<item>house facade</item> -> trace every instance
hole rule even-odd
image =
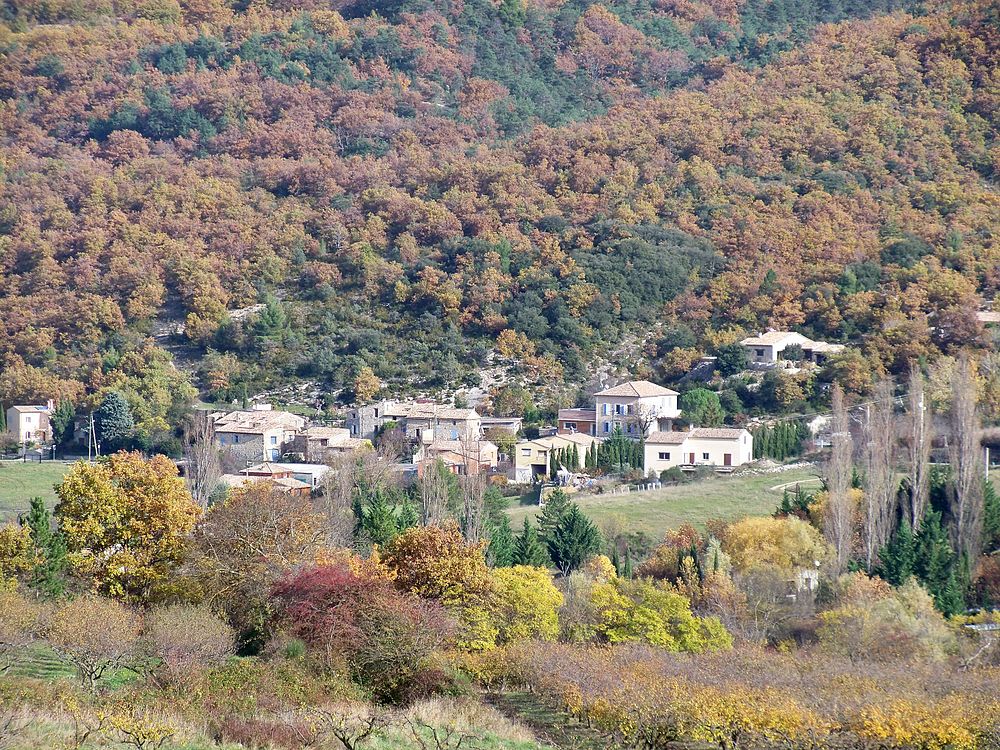
[[[419,446],[414,455],[413,462],[416,466],[418,476],[422,476],[425,466],[440,459],[452,473],[460,475],[476,475],[489,472],[497,467],[499,460],[498,446],[489,440],[436,440]]]
[[[376,403],[355,407],[348,414],[346,424],[350,437],[361,439],[373,440],[377,432],[390,422],[400,423],[407,415],[413,404],[409,402],[400,402],[393,400],[383,400]]]
[[[265,409],[256,409],[248,411],[236,411],[214,415],[214,431],[219,448],[228,449],[249,461],[272,461],[280,458],[284,445],[293,439],[297,433],[305,427],[307,419],[288,412]]]
[[[644,474],[658,473],[674,467],[691,468],[699,466],[710,466],[723,470],[737,467],[753,461],[753,437],[748,430],[734,428],[693,428],[685,432],[655,432],[649,435],[644,442]]]
[[[763,365],[773,365],[782,359],[786,359],[782,355],[789,346],[797,346],[801,348],[803,360],[813,362],[820,362],[830,355],[838,353],[845,349],[843,345],[812,340],[798,333],[784,331],[770,331],[760,335],[743,339],[740,343],[745,348],[749,360],[752,364]]]
[[[283,447],[283,453],[300,454],[304,462],[325,462],[345,453],[350,453],[373,445],[369,440],[351,437],[349,430],[344,428],[321,426],[311,426],[294,435]]]
[[[639,439],[657,431],[670,431],[674,420],[680,416],[677,392],[648,381],[631,381],[595,393],[595,437],[608,438],[619,426],[626,436]]]
[[[17,437],[18,442],[23,443],[33,442],[38,443],[45,443],[52,439],[50,417],[54,411],[54,403],[50,400],[46,405],[14,405],[7,409],[6,416],[8,430]]]
[[[462,441],[477,441],[481,436],[481,418],[475,410],[470,408],[458,408],[433,404],[417,404],[407,414],[401,424],[401,428],[407,437],[418,442],[427,443],[439,440]]]
[[[481,416],[473,409],[426,403],[384,400],[374,404],[356,407],[350,411],[346,423],[350,438],[373,440],[377,432],[388,424],[393,422],[410,439],[420,442],[430,442],[435,439],[458,440],[478,439],[482,432]]]
[[[581,433],[561,434],[521,441],[515,446],[513,459],[512,478],[515,483],[529,483],[548,476],[551,452],[575,445],[579,454],[582,466],[586,452],[594,444],[600,442],[599,438]]]
[[[558,434],[567,434],[580,433],[592,436],[596,435],[596,426],[597,422],[595,409],[587,409],[574,408],[570,409],[559,409],[557,418]]]

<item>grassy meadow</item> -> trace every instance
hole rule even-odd
[[[784,486],[792,488],[797,482],[814,489],[820,486],[816,467],[802,467],[774,473],[746,475],[719,475],[681,485],[666,487],[659,490],[626,494],[574,494],[573,498],[585,513],[600,526],[613,521],[623,528],[645,532],[655,538],[660,538],[667,529],[674,528],[686,522],[701,528],[711,518],[733,519],[749,515],[770,515],[780,502]],[[533,517],[539,513],[538,506],[515,506],[508,510],[513,528],[518,529],[525,516]]]
[[[54,504],[56,499],[54,485],[61,481],[72,464],[59,461],[30,462],[24,463],[17,461],[0,461],[0,523],[13,519],[28,509],[30,498],[41,495],[49,504]]]

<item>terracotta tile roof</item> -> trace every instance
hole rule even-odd
[[[644,441],[649,444],[666,445],[681,445],[689,435],[685,432],[652,432]]]
[[[744,430],[736,428],[693,428],[690,434],[692,438],[711,439],[738,439],[743,435]]]
[[[216,432],[251,434],[262,434],[266,431],[273,429],[298,430],[305,426],[306,422],[305,418],[284,411],[233,411],[220,416],[215,420],[214,427]]]
[[[572,408],[570,409],[560,409],[558,412],[558,421],[596,421],[596,411],[593,409]]]
[[[643,380],[644,381],[632,381],[620,384],[596,393],[595,396],[623,397],[650,397],[670,395],[678,395],[677,392],[651,382]]]
[[[474,409],[466,408],[457,408],[430,404],[432,405],[417,404],[408,410],[406,417],[409,419],[443,419],[459,421],[477,420],[480,418],[478,413]]]
[[[471,455],[475,455],[476,451],[495,451],[499,448],[490,441],[485,440],[477,441],[445,440],[434,440],[429,446],[430,452],[443,451],[449,451],[461,454],[466,451]]]

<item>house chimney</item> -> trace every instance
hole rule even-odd
[[[55,403],[53,399],[48,399],[46,404],[48,412],[54,412],[55,408]]]

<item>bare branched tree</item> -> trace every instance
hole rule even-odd
[[[442,727],[436,727],[419,718],[408,718],[406,721],[416,745],[423,750],[459,750],[464,747],[473,749],[477,744],[476,736],[452,724]]]
[[[909,377],[909,399],[906,417],[906,435],[909,469],[910,499],[909,505],[905,508],[907,519],[913,531],[918,531],[926,511],[929,493],[930,452],[933,440],[933,424],[930,406],[925,396],[925,385],[924,376],[915,364],[911,369]]]
[[[447,466],[440,460],[434,459],[425,461],[419,483],[422,511],[422,523],[426,526],[440,524],[446,519],[450,485]]]
[[[185,430],[185,452],[186,465],[185,476],[188,488],[195,501],[203,509],[207,508],[210,497],[217,484],[222,473],[219,451],[215,441],[214,424],[208,412],[198,412],[191,419]]]
[[[364,462],[352,453],[343,453],[332,458],[328,463],[330,470],[324,474],[321,483],[322,493],[316,504],[325,519],[328,543],[332,546],[341,547],[350,547],[356,521],[352,506],[357,486],[357,477]]]
[[[951,510],[954,521],[953,532],[956,551],[972,560],[978,556],[982,542],[982,530],[984,507],[982,451],[980,441],[981,424],[978,409],[977,387],[971,361],[964,353],[960,358],[952,384],[950,459],[955,482]]]
[[[895,481],[893,413],[893,385],[891,380],[883,379],[876,384],[874,403],[867,408],[865,458],[866,473],[865,492],[865,508],[862,533],[867,570],[871,571],[875,565],[879,551],[888,541],[893,525],[896,504]]]
[[[334,739],[345,750],[356,750],[385,732],[393,721],[393,715],[385,708],[373,703],[364,704],[343,703],[327,706],[319,706],[305,709],[306,715],[315,731],[317,742],[324,747],[332,746],[325,740]]]
[[[479,542],[484,537],[485,523],[485,494],[487,486],[487,478],[482,469],[482,443],[478,440],[462,440],[462,453],[465,464],[465,471],[460,480],[463,500],[463,512],[462,523],[463,533],[467,541],[471,543]]]
[[[835,384],[832,391],[832,432],[831,439],[832,447],[827,474],[828,497],[824,527],[824,533],[836,552],[834,562],[835,572],[839,573],[845,570],[851,554],[852,526],[852,512],[849,493],[852,469],[852,439],[849,427],[849,417],[845,406],[843,391],[839,385]]]

